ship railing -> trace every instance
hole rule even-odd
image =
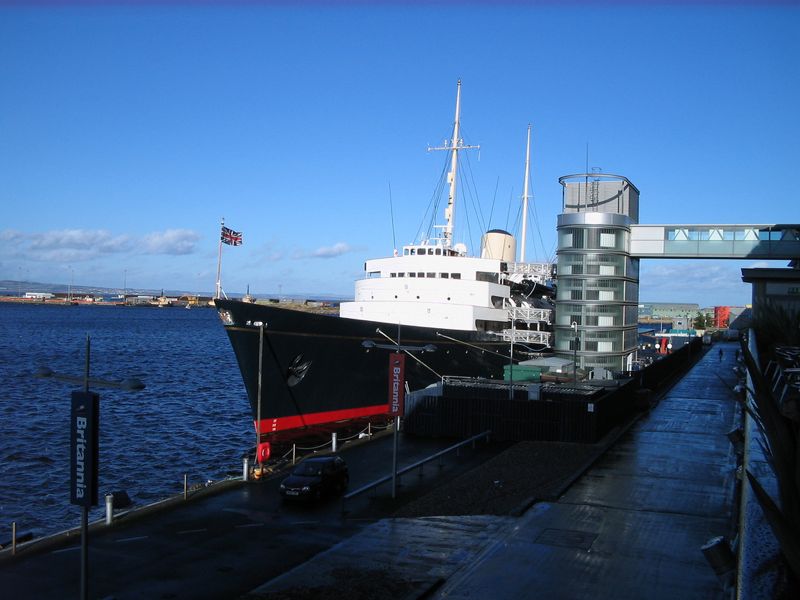
[[[496,333],[503,341],[519,343],[533,343],[551,346],[552,332],[546,331],[523,330],[515,329],[506,329]]]
[[[447,455],[454,452],[459,456],[461,448],[470,444],[474,450],[477,440],[484,439],[490,441],[491,430],[487,430],[446,448],[414,463],[398,470],[396,474],[398,479],[402,476],[419,468],[419,474],[422,478],[424,465],[436,460],[440,461],[439,466],[442,466],[442,459]],[[345,506],[346,502],[358,496],[376,489],[382,485],[391,482],[393,476],[391,473],[345,494],[342,498],[341,512],[344,517],[346,510]]]
[[[553,267],[552,263],[539,263],[517,262],[512,263],[507,263],[507,272],[510,274],[519,274],[537,276],[546,279],[552,277]]]
[[[545,308],[521,307],[511,306],[509,309],[509,318],[515,321],[519,321],[527,323],[534,323],[543,322],[547,324],[552,324],[553,309]]]
[[[278,464],[287,463],[294,464],[308,454],[315,454],[318,452],[329,448],[331,452],[337,452],[340,445],[355,439],[370,438],[374,435],[376,431],[380,431],[388,429],[391,425],[383,427],[368,423],[366,427],[350,436],[343,437],[339,437],[337,432],[332,432],[331,436],[331,440],[316,446],[306,447],[299,446],[294,442],[291,448],[278,458],[276,462]]]

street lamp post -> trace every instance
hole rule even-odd
[[[573,321],[571,326],[575,334],[574,344],[573,347],[574,351],[573,374],[573,378],[575,383],[577,383],[577,351],[580,339],[578,333],[578,326],[577,322]]]

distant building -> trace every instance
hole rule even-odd
[[[674,319],[689,317],[694,318],[699,310],[699,304],[679,303],[640,303],[638,306],[638,312],[639,320],[661,320],[670,321]]]
[[[714,326],[718,329],[727,328],[730,322],[730,307],[726,306],[719,306],[714,308]]]
[[[43,300],[52,299],[54,296],[54,294],[45,292],[26,292],[24,296],[25,299]]]

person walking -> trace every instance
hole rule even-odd
[[[719,361],[721,362],[723,358],[723,351],[721,348],[719,351]]]

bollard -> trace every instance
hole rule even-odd
[[[184,473],[184,499],[185,501],[188,497],[188,475]]]
[[[246,483],[249,479],[249,458],[250,457],[247,456],[243,457],[243,471],[242,480]]]
[[[371,422],[368,422],[367,432],[368,438],[371,438]]]
[[[12,555],[16,555],[16,522],[12,522]]]
[[[106,525],[111,525],[113,521],[113,504],[114,498],[113,494],[107,494],[105,497],[105,505],[106,509],[105,522]]]
[[[292,447],[292,465],[294,465],[296,461],[296,444],[293,444]]]
[[[337,452],[337,432],[332,432],[331,437],[332,435],[332,442],[331,440],[332,446],[332,452],[335,453]]]

